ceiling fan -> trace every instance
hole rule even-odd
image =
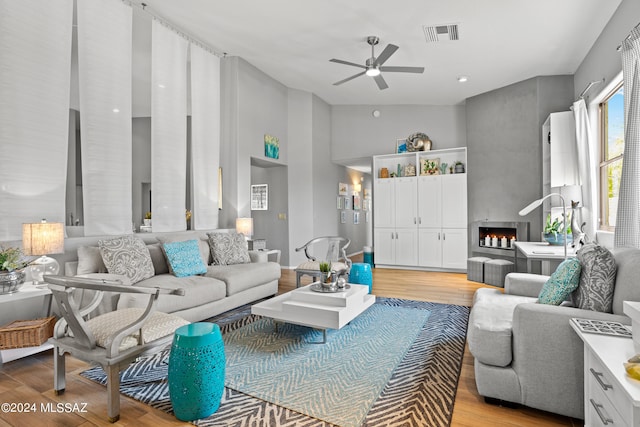
[[[363,71],[333,84],[340,85],[365,74],[368,76],[373,77],[380,90],[388,89],[388,85],[382,76],[380,72],[393,72],[420,73],[424,73],[424,67],[388,66],[382,66],[399,47],[392,44],[388,44],[379,56],[376,58],[374,54],[374,46],[380,42],[378,36],[369,36],[366,40],[371,47],[371,57],[365,60],[365,65],[359,64],[338,59],[330,59],[330,62],[338,63],[353,66],[364,69]]]

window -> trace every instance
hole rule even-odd
[[[599,165],[600,179],[600,212],[599,229],[614,231],[616,221],[619,189],[623,162],[624,144],[624,96],[622,83],[620,84],[599,104],[600,128],[600,161]]]

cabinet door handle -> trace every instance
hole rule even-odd
[[[396,233],[396,239],[398,239],[398,234],[396,231],[395,235]]]
[[[596,412],[604,425],[607,425],[614,422],[612,419],[605,415],[602,411],[602,409],[604,409],[603,405],[596,403],[593,399],[589,399]]]
[[[438,233],[438,240],[442,239],[441,238],[441,233]]]
[[[607,384],[602,380],[603,374],[594,370],[593,368],[590,368],[590,371],[603,390],[611,389],[614,387],[611,385]]]
[[[391,235],[391,239],[394,239],[394,232],[392,232]]]
[[[444,237],[442,239],[443,241],[446,240],[446,235],[443,231],[442,236]]]
[[[415,216],[414,219],[414,225],[417,224],[417,220]]]
[[[421,224],[421,217],[418,217],[418,224]]]

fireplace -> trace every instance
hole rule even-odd
[[[477,221],[472,223],[471,234],[471,252],[508,256],[513,256],[513,242],[518,241],[529,241],[529,222],[509,222],[487,221]]]

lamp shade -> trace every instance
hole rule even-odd
[[[37,223],[23,223],[23,252],[27,255],[37,255],[58,254],[64,252],[64,224],[60,222],[57,223],[53,222],[51,223],[44,221]]]
[[[236,231],[246,236],[247,237],[251,237],[253,233],[253,219],[249,217],[250,218],[237,218],[236,221]]]

